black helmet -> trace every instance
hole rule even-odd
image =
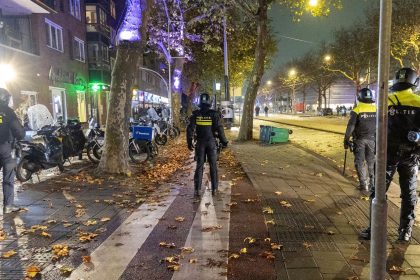
[[[202,93],[200,94],[199,105],[197,106],[201,107],[206,106],[210,107],[211,105],[211,99],[209,94],[207,93]]]
[[[393,82],[393,86],[389,89],[392,91],[399,91],[408,89],[413,87],[417,87],[419,79],[417,75],[416,71],[410,68],[406,67],[407,68],[402,68],[396,72]]]
[[[10,101],[11,96],[9,92],[5,89],[4,88],[0,88],[0,105],[4,105],[8,106]]]
[[[366,103],[373,103],[375,102],[373,94],[371,90],[367,88],[363,88],[359,91],[358,92],[357,97],[358,101]]]

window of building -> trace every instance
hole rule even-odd
[[[88,44],[88,53],[89,61],[95,63],[99,61],[99,48],[98,44]]]
[[[112,0],[110,0],[110,13],[113,18],[116,19],[116,11],[115,2]]]
[[[105,45],[103,45],[102,48],[102,57],[104,61],[109,62],[109,50],[107,46]]]
[[[72,15],[76,18],[80,20],[81,20],[81,13],[80,0],[69,0],[70,10],[71,15]]]
[[[85,62],[85,46],[84,41],[76,37],[74,37],[73,44],[73,55],[74,59],[83,62]]]
[[[63,52],[63,36],[62,27],[54,23],[47,19],[45,19],[46,25],[46,30],[47,46],[56,50]]]
[[[97,23],[97,17],[96,6],[95,6],[90,5],[86,6],[86,23]]]
[[[99,8],[99,23],[103,25],[106,25],[106,15],[105,11],[101,8]]]

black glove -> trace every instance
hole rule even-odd
[[[346,149],[347,150],[351,144],[350,140],[347,138],[345,138],[344,141],[344,149]]]
[[[227,142],[221,142],[222,146],[222,148],[226,148],[228,145],[229,141],[225,141]]]

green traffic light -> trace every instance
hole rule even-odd
[[[91,86],[93,87],[91,87],[94,92],[96,92],[100,90],[100,85],[96,83]]]

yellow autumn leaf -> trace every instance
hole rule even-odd
[[[167,268],[172,271],[179,271],[180,267],[180,264],[172,264],[174,265],[169,265]]]
[[[252,237],[247,237],[244,239],[244,243],[249,242],[247,243],[252,244],[256,242],[256,239]]]
[[[69,267],[65,266],[62,266],[60,269],[60,271],[62,275],[63,276],[67,277],[70,276],[71,272],[72,274],[73,269]]]
[[[272,219],[270,220],[265,221],[266,225],[275,225],[275,221]]]
[[[26,268],[26,276],[30,278],[33,278],[37,276],[40,271],[40,269],[36,266],[30,266]]]
[[[182,247],[180,248],[182,252],[189,253],[190,253],[194,252],[194,248],[190,247]]]
[[[179,216],[175,218],[175,221],[180,222],[182,222],[186,219],[184,217],[180,216]]]
[[[82,224],[86,225],[84,226],[88,226],[95,225],[97,224],[97,221],[95,220],[88,220]]]
[[[191,260],[190,258],[188,262],[191,264],[196,263],[197,263],[198,259],[196,258],[192,258]]]
[[[270,207],[264,207],[263,209],[263,213],[269,214],[273,214],[274,212],[272,208]]]
[[[232,253],[229,257],[229,259],[237,259],[241,256],[238,254],[233,253],[233,255]]]
[[[282,192],[278,191],[276,191],[275,194],[279,196],[282,195]]]
[[[271,249],[274,250],[281,250],[283,246],[283,245],[275,243],[271,243],[270,246],[271,244]]]
[[[2,258],[9,258],[15,255],[16,253],[17,255],[17,252],[13,250],[9,250],[11,251],[8,251],[2,254]]]
[[[241,255],[242,254],[246,254],[247,252],[247,248],[243,248],[241,249],[240,250]]]
[[[42,231],[41,234],[41,236],[49,238],[51,238],[51,234],[48,233],[44,231]]]
[[[100,221],[102,222],[106,222],[111,220],[111,218],[107,217],[103,217],[103,219],[102,217]]]

